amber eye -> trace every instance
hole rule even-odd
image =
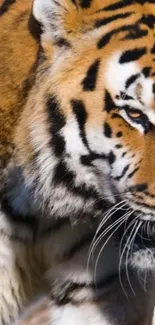
[[[134,120],[135,119],[140,119],[143,115],[143,113],[141,111],[132,109],[128,109],[126,112],[129,117]]]
[[[146,133],[150,130],[152,126],[148,118],[144,113],[137,109],[133,109],[128,107],[126,109],[125,107],[125,112],[129,119],[133,121],[135,123],[133,124],[138,124],[142,126],[144,130],[145,134]]]

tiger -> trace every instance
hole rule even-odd
[[[14,1],[1,1],[1,49],[0,53],[1,97],[0,111],[1,117],[1,147],[0,151],[1,171],[0,202],[1,216],[0,231],[1,237],[0,266],[2,282],[0,293],[0,320],[3,325],[20,322],[47,325],[86,325],[89,321],[89,325],[154,325],[155,285],[154,277],[155,261],[155,209],[154,163],[155,86],[155,1],[133,0],[36,0]],[[40,300],[22,317],[22,310],[39,294]]]

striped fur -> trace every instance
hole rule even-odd
[[[9,325],[26,303],[40,291],[50,291],[50,298],[32,310],[32,322],[37,322],[45,305],[42,324],[69,325],[84,325],[88,323],[98,325],[151,325],[154,301],[154,278],[151,272],[155,267],[154,233],[155,203],[154,169],[155,81],[155,1],[111,0],[56,0],[34,0],[32,17],[30,0],[24,1],[1,1],[1,19],[0,24],[1,34],[0,68],[2,96],[0,105],[1,131],[0,157],[1,177],[1,213],[0,232],[3,245],[0,259],[1,273],[6,270],[7,289],[11,291],[8,298],[3,286],[0,295],[1,310],[0,315],[2,324]],[[144,282],[144,271],[149,273],[148,294],[140,287],[136,274],[137,268]],[[31,311],[27,318],[22,317],[22,322],[31,322]],[[125,299],[121,284],[127,294],[131,301]],[[90,246],[95,235],[97,245]],[[19,279],[15,272],[20,273]],[[27,272],[30,277],[25,279]]]

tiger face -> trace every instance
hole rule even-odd
[[[34,0],[33,13],[42,27],[40,62],[36,84],[30,95],[17,130],[15,139],[18,153],[18,164],[23,167],[25,180],[27,187],[34,191],[34,197],[39,197],[39,207],[42,201],[48,215],[64,218],[70,216],[71,220],[76,220],[86,214],[92,216],[103,215],[106,203],[115,204],[119,202],[124,202],[134,214],[134,218],[138,229],[143,225],[150,222],[153,228],[155,217],[155,153],[154,149],[155,137],[155,6],[154,1],[116,1],[88,0],[81,1],[61,0]],[[142,264],[139,255],[134,255],[132,261],[138,265]],[[135,250],[140,251],[143,245],[138,244]],[[151,249],[151,261],[147,264],[152,265],[153,246]],[[144,248],[146,252],[148,257],[148,248]]]

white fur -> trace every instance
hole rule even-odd
[[[102,310],[101,311],[100,308],[99,304],[97,305],[89,303],[87,303],[80,306],[74,306],[70,304],[67,305],[60,308],[56,308],[58,307],[53,305],[53,308],[51,308],[51,325],[65,325],[63,324],[72,325],[101,325],[113,325],[112,323],[108,321],[104,315],[103,317]]]
[[[133,253],[132,260],[131,259],[131,264],[133,268],[145,271],[148,270],[155,270],[155,260],[153,252],[151,249],[144,249],[140,250],[136,251],[138,252]]]
[[[114,94],[117,95],[120,93],[120,90],[123,90],[126,80],[132,75],[136,74],[140,72],[140,68],[137,63],[133,62],[128,63],[124,64],[120,64],[119,61],[120,57],[122,53],[117,51],[110,57],[106,64],[106,72],[105,70],[106,83],[108,87],[108,89],[111,89]]]

